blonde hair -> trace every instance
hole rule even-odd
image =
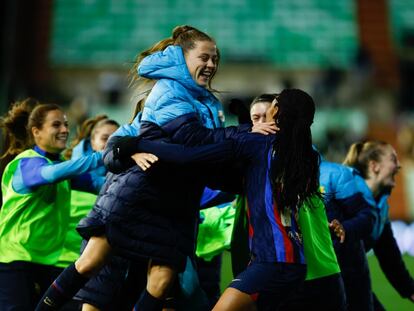
[[[363,178],[368,178],[368,167],[370,161],[374,161],[379,162],[382,155],[384,155],[384,149],[390,145],[383,141],[375,140],[371,140],[373,141],[358,142],[351,145],[345,158],[343,164],[354,168],[358,170],[361,174]]]

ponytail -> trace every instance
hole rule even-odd
[[[15,156],[33,145],[33,141],[31,132],[28,126],[30,115],[34,108],[40,104],[36,99],[28,98],[27,99],[13,103],[13,104],[6,116],[0,119],[0,126],[3,131],[3,135],[5,139],[5,143],[4,148],[5,152],[1,155],[0,159],[10,158]]]
[[[384,148],[390,145],[385,142],[381,141],[377,141],[373,140],[375,141],[358,142],[351,145],[343,163],[343,164],[354,168],[358,170],[361,174],[363,178],[368,178],[368,171],[369,161],[380,161],[380,157],[384,154]]]
[[[352,167],[354,167],[358,165],[358,158],[362,150],[364,143],[362,142],[356,142],[358,143],[353,143],[350,147],[344,161],[343,160],[343,164]]]
[[[33,145],[33,140],[31,134],[28,130],[29,117],[35,106],[39,105],[39,103],[36,99],[28,98],[27,99],[13,103],[10,109],[6,115],[0,119],[0,127],[2,131],[4,139],[4,152],[0,157],[0,179],[8,163],[17,155],[26,149],[27,149]],[[0,189],[0,205],[2,205],[2,199],[1,186]]]
[[[151,84],[151,79],[149,79],[138,76],[138,68],[142,60],[147,56],[159,51],[163,51],[165,49],[169,46],[174,44],[174,40],[171,38],[167,38],[158,42],[146,50],[145,50],[137,55],[136,59],[132,67],[129,72],[130,86],[131,87],[139,85],[141,83],[147,86],[150,82]]]

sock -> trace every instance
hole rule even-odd
[[[142,293],[140,297],[133,310],[134,311],[161,311],[163,307],[164,300],[153,297],[149,292],[148,292],[146,288]]]
[[[71,299],[84,285],[90,278],[85,277],[78,273],[76,269],[74,263],[65,269],[52,284],[47,290],[39,302],[35,310],[36,311],[53,310],[57,310],[63,305]]]

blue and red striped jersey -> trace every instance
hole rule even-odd
[[[291,209],[289,208],[282,213],[275,202],[270,177],[270,168],[275,156],[272,151],[272,144],[275,137],[259,137],[251,134],[249,135],[243,135],[244,139],[239,142],[239,156],[245,157],[249,158],[249,164],[246,172],[245,189],[247,196],[249,228],[249,241],[252,254],[256,260],[266,262],[305,263],[305,259],[303,249],[302,234],[298,225],[298,212],[296,208]]]

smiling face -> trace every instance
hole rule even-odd
[[[395,176],[398,172],[401,167],[396,152],[393,147],[389,145],[384,148],[383,153],[380,158],[380,162],[375,162],[373,166],[374,173],[376,174],[377,179],[379,188],[385,190],[390,190],[395,187],[396,182],[395,181]]]
[[[216,44],[211,41],[195,41],[195,47],[185,52],[185,60],[190,74],[194,80],[198,85],[203,87],[207,87],[209,82],[211,78],[215,73],[217,68],[217,64],[218,58]]]
[[[33,127],[32,130],[33,136],[36,144],[43,150],[50,153],[59,153],[63,151],[66,147],[69,131],[68,126],[68,122],[65,114],[60,110],[52,110],[47,113],[43,124],[41,128]]]

